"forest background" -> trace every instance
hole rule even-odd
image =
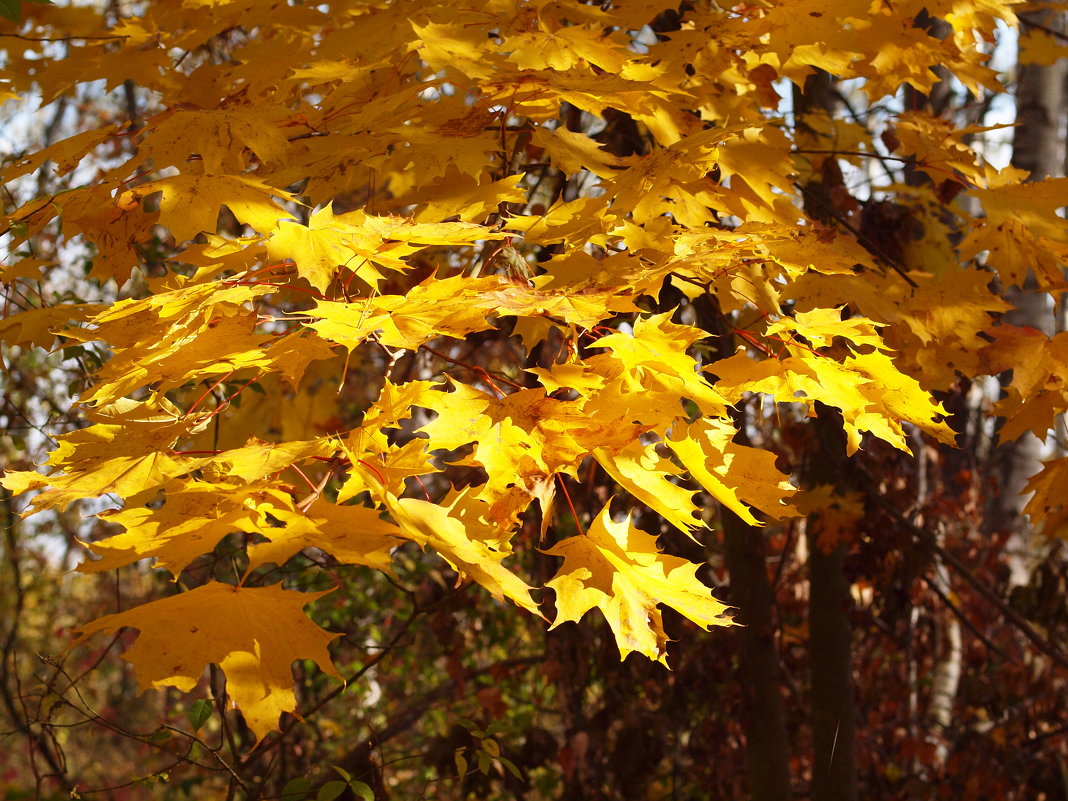
[[[493,0],[484,3],[119,0],[71,6],[0,0],[3,339],[3,579],[0,583],[0,794],[5,798],[182,798],[879,799],[1068,798],[1068,567],[1064,548],[1068,334],[1064,334],[1066,5],[995,0],[799,0],[788,2]]]

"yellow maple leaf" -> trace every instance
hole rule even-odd
[[[431,278],[402,294],[379,295],[349,303],[319,301],[312,313],[317,319],[308,324],[324,338],[353,350],[375,333],[378,342],[388,347],[414,349],[436,337],[443,336],[462,338],[467,334],[493,327],[486,309],[489,302],[480,298],[483,294],[500,288],[504,279],[494,276],[473,279],[463,275],[439,279]]]
[[[35,512],[56,507],[62,510],[74,501],[113,493],[121,497],[129,497],[162,484],[174,477],[184,474],[198,465],[197,460],[175,458],[166,453],[154,452],[143,455],[133,456],[115,455],[78,470],[70,470],[60,474],[42,475],[33,471],[13,471],[5,473],[0,484],[17,494],[32,490],[42,490],[34,498],[30,509]]]
[[[841,410],[847,438],[847,451],[850,455],[860,448],[862,433],[867,431],[906,453],[911,453],[900,421],[911,422],[940,441],[952,444],[957,436],[944,420],[946,413],[941,403],[936,403],[914,378],[900,372],[889,355],[881,351],[850,355],[841,361],[794,347],[798,354],[781,360],[771,359],[753,362],[744,352],[715,363],[707,369],[720,377],[716,387],[728,398],[741,398],[746,392],[766,392],[780,402],[813,404],[818,401]]]
[[[570,175],[585,169],[602,178],[611,178],[630,161],[613,155],[604,150],[603,146],[587,135],[561,128],[551,130],[537,126],[532,135],[532,142],[535,146],[545,148],[551,155],[554,163]]]
[[[594,328],[605,316],[606,312],[624,313],[637,310],[632,298],[622,296],[616,289],[588,290],[579,293],[572,290],[548,290],[543,287],[553,280],[553,276],[537,276],[533,278],[534,288],[509,281],[503,282],[499,288],[481,292],[475,303],[502,316],[518,316],[527,317],[544,316],[559,320],[581,329]]]
[[[972,259],[985,252],[984,263],[996,270],[1002,282],[1023,287],[1027,280],[1029,273],[1033,274],[1040,288],[1047,291],[1059,291],[1065,286],[1061,264],[1067,261],[1049,239],[1039,237],[1018,218],[1010,217],[995,225],[988,220],[974,226],[960,246],[962,258]]]
[[[480,293],[499,286],[502,279],[494,275],[476,279],[463,276],[452,276],[447,278],[429,279],[402,295],[382,295],[373,299],[373,306],[385,314],[380,326],[379,341],[388,347],[414,349],[438,336],[448,336],[460,339],[470,333],[485,330],[493,327],[484,305],[476,302]]]
[[[982,203],[990,224],[996,224],[1015,217],[1036,236],[1058,240],[1063,239],[1068,231],[1068,222],[1058,214],[1068,190],[1068,176],[1024,183],[1015,183],[972,192]]]
[[[818,348],[830,346],[835,337],[843,337],[853,346],[868,346],[882,350],[890,350],[875,328],[882,325],[860,317],[849,317],[843,321],[840,308],[823,308],[807,312],[799,311],[792,317],[785,316],[768,325],[766,332],[769,336],[784,331],[790,331],[802,336],[814,347]]]
[[[432,22],[424,26],[410,22],[418,40],[412,46],[424,61],[435,69],[451,67],[467,78],[490,78],[494,73],[494,62],[500,62],[500,56],[492,55],[487,38],[475,27],[451,23],[441,24]]]
[[[0,341],[9,346],[20,345],[31,345],[47,349],[53,344],[58,333],[65,333],[64,328],[72,320],[82,321],[107,307],[100,304],[59,304],[54,306],[30,309],[12,314],[0,320]]]
[[[633,54],[598,31],[578,26],[567,26],[551,32],[526,32],[508,36],[504,41],[503,48],[512,51],[508,58],[522,70],[536,70],[547,69],[566,71],[590,63],[612,74],[618,73]]]
[[[942,441],[952,443],[956,436],[941,418],[944,412],[940,404],[936,404],[915,380],[898,372],[889,357],[880,352],[848,357],[844,362],[807,355],[783,360],[782,369],[790,376],[783,388],[793,387],[792,393],[778,392],[777,399],[787,401],[803,400],[810,404],[817,400],[841,410],[847,437],[847,451],[850,455],[860,448],[862,432],[867,431],[906,453],[911,453],[900,420],[912,422]]]
[[[1042,470],[1031,477],[1025,489],[1025,493],[1033,493],[1024,510],[1032,522],[1045,536],[1068,539],[1068,503],[1064,490],[1068,477],[1068,457],[1044,462]]]
[[[698,511],[693,501],[694,492],[674,483],[669,479],[680,472],[672,462],[656,453],[655,445],[643,446],[640,442],[630,441],[621,448],[597,447],[593,449],[593,455],[598,462],[620,486],[661,515],[669,522],[692,537],[691,531],[703,524],[692,515]]]
[[[10,471],[3,476],[2,485],[17,493],[39,489],[41,493],[34,498],[30,508],[34,512],[55,507],[64,508],[73,501],[113,493],[125,499],[159,486],[202,465],[205,460],[176,454],[170,451],[177,439],[198,429],[198,421],[193,418],[183,418],[177,408],[164,397],[153,395],[143,401],[124,400],[92,410],[88,415],[96,424],[60,436],[49,461],[52,472],[46,476],[33,471]]]
[[[918,163],[918,168],[928,172],[936,182],[959,173],[975,184],[983,185],[985,180],[980,158],[963,140],[963,132],[956,129],[949,121],[916,111],[903,113],[899,116],[893,132],[896,142],[894,152],[903,156],[914,156]]]
[[[167,569],[175,578],[196,558],[214,548],[223,537],[235,531],[255,532],[269,529],[265,512],[274,514],[290,505],[288,496],[265,485],[229,486],[193,480],[173,482],[165,488],[163,506],[132,506],[100,514],[101,519],[124,526],[125,531],[102,540],[84,544],[98,559],[81,563],[77,570],[86,573],[95,573],[127,565],[144,558],[155,558],[155,567]]]
[[[84,156],[101,144],[108,141],[119,132],[119,126],[111,125],[101,128],[83,132],[69,138],[63,139],[36,153],[17,160],[0,170],[0,183],[9,184],[18,177],[36,171],[43,165],[50,161],[58,163],[57,174],[61,176],[73,169]]]
[[[207,110],[197,109],[168,109],[145,123],[152,133],[146,138],[140,155],[150,157],[157,168],[170,165],[182,168],[193,152],[200,156],[206,174],[239,174],[247,165],[242,157],[242,146],[256,154],[261,162],[275,162],[284,158],[287,144],[286,137],[276,121],[285,116],[284,111],[260,102],[256,105]]]
[[[283,528],[264,527],[257,530],[270,542],[254,544],[248,548],[249,560],[247,573],[264,564],[271,563],[281,566],[293,555],[305,548],[316,548],[328,553],[342,564],[365,565],[391,573],[391,551],[403,542],[404,536],[397,526],[382,519],[378,510],[360,506],[345,506],[319,501],[311,506],[306,514],[286,509],[272,510],[271,514],[284,524]]]
[[[13,283],[21,279],[39,279],[42,269],[54,266],[58,263],[53,261],[31,257],[25,257],[8,264],[0,264],[0,283]],[[6,337],[0,336],[0,338],[6,341]]]
[[[244,368],[268,368],[273,360],[262,347],[265,337],[254,332],[257,320],[254,315],[238,307],[216,308],[216,316],[209,318],[193,315],[163,330],[157,338],[142,340],[125,349],[116,348],[113,356],[98,373],[99,382],[82,394],[81,401],[88,403],[110,403],[130,394],[148,382],[147,376],[153,373],[167,377],[156,383],[155,390],[165,392],[192,381],[208,379],[212,376],[225,376]]]
[[[275,260],[292,259],[297,265],[298,274],[305,278],[319,291],[325,292],[340,267],[346,267],[368,284],[375,285],[384,277],[372,264],[376,263],[395,268],[407,267],[398,258],[416,252],[416,248],[395,243],[388,245],[380,233],[362,223],[375,219],[364,214],[335,215],[329,205],[311,215],[307,226],[284,220],[279,223],[267,243],[268,253]]]
[[[864,495],[858,492],[843,492],[833,485],[824,484],[807,488],[797,503],[799,513],[808,517],[808,536],[812,538],[813,544],[825,553],[829,553],[841,543],[854,541],[858,534],[857,524],[865,518]]]
[[[1068,47],[1055,32],[1032,28],[1021,33],[1019,43],[1020,51],[1018,60],[1020,64],[1028,64],[1048,66],[1068,57]]]
[[[529,612],[541,617],[538,607],[530,595],[531,587],[500,563],[505,553],[491,549],[482,539],[493,541],[495,534],[489,533],[485,538],[473,538],[468,530],[473,521],[469,518],[465,521],[450,514],[450,509],[430,502],[412,498],[399,499],[387,497],[388,508],[406,536],[424,545],[429,545],[455,568],[460,579],[469,577],[487,589],[496,598],[506,597]]]
[[[1012,369],[1012,380],[1006,388],[1006,396],[997,403],[995,411],[1007,420],[998,433],[1002,441],[1014,440],[1029,430],[1041,439],[1054,427],[1056,416],[1068,409],[1068,370],[1065,366],[1068,355],[1068,333],[1062,332],[1050,338],[1036,329],[1024,326],[1000,325],[988,331],[995,340],[978,352],[986,371],[993,375]]]
[[[687,353],[688,347],[708,335],[699,329],[670,322],[670,312],[637,319],[631,336],[621,332],[604,336],[592,343],[593,347],[609,348],[628,369],[647,377],[654,384],[681,397],[687,397],[697,403],[705,416],[717,417],[725,414],[726,406],[724,398],[712,388],[698,371],[698,363]]]
[[[303,607],[330,591],[312,593],[284,590],[281,585],[253,588],[211,582],[187,592],[94,620],[82,628],[75,646],[97,632],[112,632],[128,626],[141,632],[136,641],[122,656],[132,664],[141,689],[173,687],[188,693],[199,681],[208,663],[219,664],[227,678],[227,691],[257,739],[278,728],[279,714],[296,710],[292,663],[300,658],[314,661],[323,672],[340,679],[327,650],[327,644],[336,637],[313,623],[302,611]]]
[[[746,504],[752,505],[773,517],[780,518],[796,512],[785,500],[796,490],[775,467],[775,456],[770,452],[734,443],[732,439],[737,433],[733,425],[724,421],[702,419],[684,427],[680,426],[666,442],[693,478],[717,500],[751,525],[761,525]]]
[[[702,628],[733,625],[732,619],[724,614],[729,607],[712,597],[711,591],[695,577],[699,565],[681,558],[661,553],[653,536],[636,528],[630,517],[618,523],[612,519],[608,502],[586,533],[560,541],[544,553],[565,558],[555,577],[546,584],[556,592],[557,615],[552,628],[565,622],[578,620],[595,606],[602,611],[614,633],[622,658],[634,651],[666,664],[666,645],[668,638],[664,630],[659,604],[670,606]]]
[[[183,174],[159,179],[139,186],[133,191],[136,197],[142,198],[155,192],[162,192],[160,203],[160,223],[169,228],[176,240],[180,242],[191,239],[200,232],[215,233],[219,209],[226,205],[239,221],[247,224],[260,233],[271,232],[279,221],[289,215],[271,198],[294,200],[289,193],[273,188],[248,176]]]
[[[253,437],[243,447],[224,451],[204,461],[223,474],[250,483],[282,470],[299,461],[313,457],[330,458],[336,450],[336,443],[329,438],[279,443],[266,442]]]

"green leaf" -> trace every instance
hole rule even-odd
[[[212,703],[205,699],[197,699],[191,706],[187,714],[187,718],[195,733],[209,720],[212,714]]]
[[[481,745],[484,752],[490,756],[496,758],[500,757],[501,752],[499,744],[496,740],[490,739],[484,739]]]
[[[522,780],[522,774],[516,765],[511,761],[502,757],[499,760],[500,764],[512,774],[517,779]]]
[[[455,723],[467,729],[474,738],[481,738],[485,736],[485,734],[476,722],[469,719],[464,718],[460,718],[455,721]]]
[[[339,774],[345,781],[347,783],[352,784],[352,778],[351,774],[344,769],[339,766],[333,765],[333,770]]]
[[[348,789],[348,783],[338,780],[326,782],[319,790],[316,797],[316,801],[333,801]]]
[[[468,768],[467,762],[463,755],[458,750],[454,755],[454,759],[458,776],[462,779],[466,775]]]
[[[368,784],[358,781],[349,781],[349,787],[357,797],[365,801],[374,801],[374,791]]]
[[[280,797],[281,801],[303,801],[308,795],[310,791],[311,783],[307,777],[298,777],[288,782],[284,787]]]

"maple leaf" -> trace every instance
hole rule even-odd
[[[110,125],[102,128],[86,131],[55,143],[29,156],[23,157],[0,169],[0,181],[8,183],[19,177],[33,172],[49,161],[57,162],[59,176],[69,172],[92,150],[111,139],[120,131],[118,126]]]
[[[468,529],[472,524],[471,520],[464,521],[450,514],[450,509],[425,501],[409,498],[390,498],[388,508],[406,536],[422,544],[431,546],[456,569],[460,580],[466,577],[472,578],[497,598],[506,597],[529,612],[541,617],[538,607],[530,595],[531,587],[501,564],[504,553],[497,551],[477,539],[473,539]]]
[[[750,525],[761,524],[745,504],[754,506],[773,517],[785,517],[796,511],[785,501],[795,490],[781,473],[774,485],[768,478],[777,474],[774,455],[765,451],[733,443],[732,439],[737,433],[733,425],[720,421],[702,419],[686,427],[681,427],[665,442],[695,480],[717,500]]]
[[[388,347],[414,349],[440,335],[458,337],[493,327],[483,304],[478,302],[480,294],[499,287],[502,279],[492,276],[474,279],[462,275],[443,279],[431,279],[411,289],[403,295],[376,295],[365,300],[348,303],[318,301],[313,313],[317,319],[309,323],[322,337],[352,350],[374,334],[377,342]]]
[[[877,332],[879,324],[859,317],[842,318],[841,309],[832,308],[796,312],[793,317],[782,317],[770,324],[765,331],[768,336],[786,331],[803,336],[814,348],[828,347],[836,337],[841,337],[848,341],[851,347],[857,348],[866,346],[880,350],[891,350]]]
[[[533,132],[532,141],[536,146],[544,148],[552,153],[553,159],[565,172],[575,173],[583,169],[588,170],[602,178],[612,178],[616,171],[625,167],[628,161],[612,155],[604,150],[602,145],[586,135],[563,128],[551,130],[539,127]]]
[[[370,265],[366,256],[358,256],[358,249],[367,250],[365,243],[367,238],[358,227],[344,223],[335,216],[329,206],[310,215],[308,226],[284,220],[279,222],[268,243],[268,254],[275,260],[291,259],[296,263],[298,273],[320,292],[325,292],[340,267],[354,264],[356,274],[363,280],[373,285],[382,279],[382,274]]]
[[[314,457],[330,458],[336,450],[336,444],[330,438],[274,443],[251,438],[244,446],[220,452],[204,462],[212,469],[232,478],[251,483],[278,472],[302,460]]]
[[[906,453],[910,452],[900,421],[907,420],[943,442],[954,443],[956,435],[944,420],[945,409],[935,402],[916,380],[896,370],[892,358],[882,351],[849,355],[841,362],[809,349],[783,359],[769,359],[754,363],[744,352],[715,363],[707,369],[720,377],[715,386],[727,397],[739,398],[746,392],[766,392],[778,401],[806,403],[811,406],[817,401],[841,410],[847,438],[847,451],[850,455],[860,448],[862,433],[867,431]]]
[[[491,478],[481,496],[490,499],[497,494],[495,485],[501,482],[514,485],[518,476],[531,483],[552,473],[573,470],[588,450],[575,438],[585,419],[576,404],[549,398],[542,389],[522,390],[500,399],[463,384],[455,384],[446,392],[436,392],[424,396],[420,404],[437,413],[436,419],[420,428],[434,444],[448,448],[455,448],[471,443],[475,446],[469,461],[485,468]]]
[[[807,488],[798,501],[798,512],[809,517],[809,529],[815,537],[815,545],[828,554],[843,542],[850,542],[857,537],[857,525],[864,517],[865,512],[862,493],[843,493],[832,485],[824,484]]]
[[[699,365],[687,352],[690,346],[708,335],[699,329],[670,322],[670,313],[641,318],[634,324],[633,335],[615,333],[600,338],[593,343],[594,347],[608,348],[630,370],[667,391],[694,401],[706,416],[720,416],[725,414],[725,401],[698,372]]]
[[[695,577],[698,565],[681,558],[663,554],[656,546],[656,538],[636,528],[630,516],[618,524],[611,516],[608,502],[585,534],[565,539],[544,552],[549,555],[564,557],[564,563],[548,585],[557,595],[557,614],[553,628],[569,621],[577,621],[591,609],[600,608],[611,626],[622,658],[634,651],[666,664],[666,636],[659,604],[670,606],[702,628],[734,625],[725,612],[730,608],[712,597],[711,591]]]
[[[1025,489],[1025,493],[1034,493],[1025,506],[1025,511],[1030,519],[1045,536],[1068,539],[1068,505],[1064,493],[1064,483],[1068,478],[1068,457],[1044,462],[1041,470],[1030,478]]]
[[[240,221],[263,233],[273,230],[277,222],[287,216],[272,198],[292,199],[289,194],[248,177],[229,175],[191,175],[183,174],[160,179],[138,186],[134,193],[136,197],[145,197],[157,191],[162,193],[160,204],[160,222],[168,227],[178,242],[190,239],[202,232],[215,233],[219,209],[223,206],[228,207]]]
[[[123,400],[95,409],[90,417],[97,421],[94,425],[62,435],[50,459],[53,470],[47,477],[34,471],[8,471],[0,481],[4,486],[16,493],[39,489],[43,491],[33,498],[32,511],[66,507],[75,500],[112,493],[127,498],[149,491],[197,468],[203,463],[202,459],[175,454],[169,450],[179,438],[196,430],[200,421],[182,417],[166,398],[154,395],[142,402]]]
[[[101,383],[85,392],[82,397],[84,403],[109,403],[129,394],[146,383],[148,374],[159,374],[166,377],[156,382],[155,391],[166,392],[197,378],[203,379],[212,376],[227,376],[246,368],[257,368],[261,371],[272,364],[272,358],[264,348],[265,336],[255,333],[256,318],[241,309],[220,304],[213,309],[217,314],[210,317],[194,314],[174,323],[157,339],[150,343],[142,340],[127,348],[116,348],[116,353],[99,372]],[[93,336],[79,333],[83,337]]]
[[[427,245],[455,245],[468,244],[479,239],[495,238],[501,236],[480,226],[463,223],[418,224],[399,218],[378,217],[358,211],[336,216],[330,204],[311,215],[307,226],[284,220],[279,222],[267,243],[268,254],[276,260],[293,259],[299,274],[320,291],[324,293],[340,267],[348,268],[367,284],[375,286],[384,276],[375,266],[398,270],[408,269],[409,265],[402,260]]]
[[[1019,63],[1049,66],[1064,58],[1068,57],[1068,47],[1054,33],[1036,29],[1031,29],[1021,33]]]
[[[153,134],[147,138],[143,155],[151,157],[157,166],[173,165],[181,168],[195,149],[202,162],[207,175],[239,174],[245,166],[242,156],[242,146],[255,153],[262,162],[275,162],[284,158],[286,147],[285,133],[275,124],[275,119],[282,117],[281,110],[265,104],[253,106],[206,110],[198,109],[170,109],[145,122]]]
[[[47,349],[52,345],[59,333],[63,333],[66,326],[70,321],[84,320],[107,307],[97,304],[61,304],[55,306],[27,309],[0,320],[0,340],[9,345],[31,345]]]
[[[598,447],[593,450],[594,457],[616,482],[637,498],[659,513],[673,525],[688,534],[702,524],[692,516],[698,510],[693,501],[694,492],[672,482],[670,478],[681,473],[670,461],[658,455],[654,446],[643,446],[639,443],[630,443],[621,448]]]
[[[305,513],[281,509],[272,511],[272,515],[285,525],[281,528],[261,527],[256,529],[271,541],[250,546],[247,573],[264,564],[271,563],[282,565],[293,555],[305,548],[316,548],[328,553],[342,564],[365,565],[390,573],[391,552],[405,540],[400,528],[381,519],[378,511],[361,506],[342,506],[321,502],[315,504]]]
[[[619,73],[631,54],[600,32],[577,26],[561,28],[548,33],[542,32],[519,33],[505,38],[503,48],[512,51],[509,57],[520,69],[549,69],[565,71],[589,62],[611,73]]]
[[[1053,428],[1056,416],[1068,409],[1068,370],[1065,366],[1068,355],[1068,333],[1062,332],[1050,338],[1034,328],[1003,325],[992,329],[987,333],[994,340],[978,352],[986,373],[993,375],[1012,370],[1012,379],[1006,389],[1006,396],[997,402],[996,412],[1007,419],[998,435],[1004,440],[1014,440],[1029,430],[1041,439]]]
[[[279,714],[296,710],[292,663],[300,658],[314,661],[325,674],[341,679],[325,646],[336,637],[313,623],[302,611],[303,607],[331,591],[308,593],[282,589],[280,584],[264,587],[243,587],[211,582],[192,590],[97,619],[82,627],[75,646],[98,632],[113,632],[128,626],[140,632],[136,641],[122,656],[132,664],[141,689],[175,687],[188,693],[199,681],[207,664],[218,664],[227,678],[227,691],[257,739],[278,728]]]
[[[213,548],[225,536],[235,531],[255,532],[268,528],[266,513],[276,514],[290,505],[288,496],[266,484],[230,486],[195,480],[180,480],[163,487],[164,501],[163,506],[129,506],[100,514],[101,519],[123,526],[125,532],[84,545],[99,558],[78,565],[79,572],[95,573],[120,567],[145,558],[154,558],[156,567],[167,569],[175,579],[194,559]]]
[[[1058,213],[1060,199],[1068,188],[1068,177],[1021,183],[1008,183],[975,192],[988,210],[987,219],[977,223],[962,246],[964,256],[971,257],[984,249],[990,251],[988,261],[1004,275],[1007,281],[1023,286],[1030,268],[1042,289],[1059,290],[1064,282],[1061,268],[1068,257],[1062,246],[1068,227]]]

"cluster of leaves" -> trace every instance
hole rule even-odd
[[[212,4],[162,0],[118,20],[84,7],[24,6],[3,90],[52,102],[86,81],[135,82],[154,98],[150,116],[83,132],[3,166],[5,183],[53,166],[60,176],[99,162],[85,184],[26,202],[0,221],[10,238],[4,284],[29,287],[50,265],[19,248],[51,228],[94,249],[88,278],[121,285],[140,268],[148,291],[112,304],[32,304],[0,323],[6,344],[77,347],[103,356],[77,401],[87,425],[59,437],[46,471],[8,471],[2,483],[41,511],[107,495],[122,505],[99,516],[123,531],[90,544],[83,572],[109,571],[148,558],[189,587],[193,563],[236,532],[244,535],[233,583],[214,581],[86,624],[82,637],[130,626],[141,633],[127,654],[143,687],[191,689],[213,663],[258,738],[296,708],[291,663],[306,658],[334,677],[327,634],[301,611],[321,594],[272,583],[285,563],[310,553],[392,574],[403,544],[433,548],[456,574],[536,615],[553,614],[504,560],[553,540],[555,626],[600,609],[621,652],[666,662],[665,606],[703,628],[732,622],[687,559],[666,553],[634,521],[634,509],[650,508],[675,530],[701,538],[709,497],[750,524],[808,513],[772,448],[745,443],[737,406],[756,393],[804,418],[823,406],[838,410],[851,455],[869,435],[908,453],[905,423],[946,444],[956,436],[931,393],[1023,363],[999,409],[1009,435],[1046,432],[1064,409],[1062,342],[995,322],[1008,307],[991,284],[1022,285],[1030,266],[1042,291],[1060,291],[1065,258],[1062,179],[1023,184],[1020,171],[993,168],[966,144],[971,133],[922,112],[900,112],[878,133],[819,109],[784,118],[780,93],[820,72],[854,80],[872,105],[906,84],[929,93],[941,65],[973,93],[1000,88],[983,51],[997,24],[1015,22],[1010,0],[872,3],[864,0],[746,4],[492,0],[474,7],[422,2],[289,4],[252,0]],[[906,165],[927,180],[888,186],[908,207],[842,192],[842,170],[879,162]],[[1053,486],[1066,463],[1054,463],[1034,480],[1033,517],[1059,532],[1066,512]],[[602,497],[585,526],[567,491],[598,467],[618,486],[617,499]],[[939,39],[913,23],[923,11],[946,19],[952,34]]]

